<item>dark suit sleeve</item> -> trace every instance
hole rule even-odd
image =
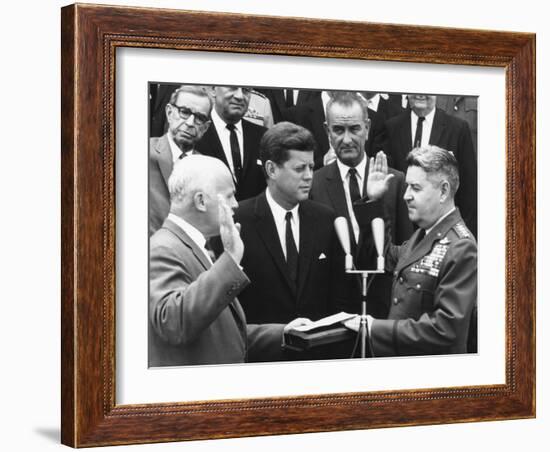
[[[477,249],[474,241],[467,239],[454,243],[445,256],[441,271],[442,275],[434,290],[433,298],[434,309],[423,314],[417,319],[410,318],[399,320],[374,320],[371,330],[371,340],[375,356],[383,356],[437,354],[447,353],[455,343],[461,332],[467,328],[473,308],[477,299]],[[410,295],[422,297],[422,292]]]
[[[459,208],[462,216],[469,230],[473,232],[474,236],[477,236],[477,195],[478,191],[477,182],[477,163],[470,131],[468,125],[465,121],[460,120],[461,127],[458,140],[458,149],[456,157],[459,167],[460,181],[460,185],[455,197],[456,204]]]
[[[282,344],[284,324],[268,324],[256,325],[252,324],[247,326],[247,331],[248,345],[246,362],[260,362],[279,361],[284,358]]]
[[[225,253],[215,262],[211,268],[201,273],[197,279],[193,281],[185,263],[170,246],[152,246],[150,260],[150,283],[149,316],[153,329],[164,340],[173,345],[191,343],[213,322],[245,286],[249,283],[248,279],[229,255]]]

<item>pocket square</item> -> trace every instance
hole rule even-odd
[[[326,259],[326,255],[323,253],[321,253],[318,259],[319,260]]]
[[[262,166],[262,161],[259,159],[257,159],[256,164]]]

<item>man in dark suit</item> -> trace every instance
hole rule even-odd
[[[401,246],[387,244],[385,255],[385,269],[393,274],[392,302],[387,320],[366,316],[373,356],[392,356],[465,353],[472,350],[468,350],[468,337],[476,334],[471,321],[475,317],[477,301],[477,247],[476,240],[466,226],[454,202],[454,196],[459,186],[458,164],[453,154],[436,146],[414,148],[406,159],[407,166],[406,181],[408,185],[404,198],[407,204],[409,217],[418,227],[411,239]],[[392,177],[388,172],[386,157],[381,151],[369,170],[369,180],[376,189],[372,193],[377,193],[369,203],[355,204],[356,213],[364,227],[368,227],[365,218],[378,215],[372,211],[381,208],[380,200]],[[357,329],[357,318],[348,325]]]
[[[212,112],[212,125],[198,143],[196,149],[202,154],[211,156],[220,159],[230,170],[236,185],[236,197],[238,201],[258,195],[265,187],[265,180],[263,176],[258,150],[260,140],[266,129],[243,118],[248,109],[252,90],[248,88],[218,86],[213,88],[214,102],[214,108]]]
[[[412,94],[408,96],[410,109],[401,114],[390,119],[385,124],[385,140],[384,150],[387,155],[389,165],[402,172],[406,171],[406,157],[411,149],[429,144],[438,146],[453,153],[458,162],[459,172],[461,183],[455,199],[468,228],[476,235],[477,231],[477,164],[471,134],[467,123],[461,119],[450,116],[440,109],[436,109],[436,96],[421,94]]]
[[[292,122],[308,129],[312,134],[317,145],[314,157],[315,170],[323,166],[323,158],[329,149],[329,141],[324,127],[325,119],[325,106],[332,92],[316,90],[289,89],[265,89],[259,90],[270,100],[275,123],[286,121]]]
[[[149,148],[149,237],[161,226],[169,212],[170,201],[168,187],[168,181],[175,162],[188,155],[195,153],[195,145],[203,135],[210,125],[210,114],[212,107],[212,101],[208,94],[207,88],[200,86],[182,86],[173,92],[165,108],[165,113],[168,124],[168,131],[160,137],[154,137],[150,139]]]
[[[232,178],[226,167],[218,159],[196,155],[177,162],[169,181],[171,201],[170,212],[162,227],[150,239],[150,279],[148,347],[148,366],[166,366],[235,363],[247,361],[270,361],[283,359],[281,346],[285,329],[283,324],[247,325],[246,318],[236,297],[249,282],[239,265],[244,251],[243,243],[232,219],[232,209],[237,206]],[[207,238],[221,234],[224,251],[213,264],[204,248]],[[308,321],[299,319],[287,326],[291,328]]]
[[[366,155],[365,146],[369,132],[369,122],[367,102],[363,97],[351,92],[337,92],[327,106],[327,129],[331,144],[337,156],[337,160],[315,172],[309,198],[329,206],[337,215],[347,218],[352,244],[352,251],[357,267],[361,269],[376,269],[376,250],[370,228],[360,229],[351,206],[361,199],[370,199],[373,195],[367,180],[369,161]],[[384,215],[392,240],[399,244],[408,239],[413,231],[412,225],[408,218],[406,206],[403,200],[404,186],[404,176],[400,171],[389,169],[393,176],[383,197]],[[369,313],[382,318],[388,313],[391,288],[391,277],[384,275],[377,275],[369,291],[369,300],[373,300],[368,305]],[[351,305],[339,307],[348,312],[359,312],[361,306],[358,292]]]
[[[241,235],[246,248],[242,263],[243,268],[252,282],[242,293],[240,298],[247,316],[252,322],[285,322],[296,317],[305,317],[315,320],[335,312],[335,302],[341,293],[343,278],[343,253],[339,250],[333,224],[334,215],[329,208],[308,199],[313,173],[313,157],[316,144],[310,132],[299,126],[285,121],[275,125],[264,134],[260,147],[260,153],[267,179],[267,190],[254,198],[241,202],[234,216],[241,225]]]

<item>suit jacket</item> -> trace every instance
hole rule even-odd
[[[245,250],[241,265],[252,282],[242,293],[240,298],[247,317],[253,322],[287,322],[297,317],[305,317],[315,320],[335,312],[334,302],[338,296],[343,296],[341,292],[344,274],[343,253],[338,251],[333,222],[334,217],[329,208],[308,200],[299,205],[300,226],[298,283],[294,284],[289,277],[286,262],[277,232],[274,220],[264,192],[255,198],[241,202],[235,213],[235,220],[241,224],[241,236],[244,242]]]
[[[457,160],[459,168],[460,186],[455,196],[456,205],[460,208],[464,219],[469,229],[476,235],[477,231],[477,163],[469,128],[467,123],[461,119],[450,116],[440,109],[436,109],[429,143],[453,152]],[[388,162],[393,168],[406,173],[406,157],[412,148],[410,116],[410,110],[406,110],[403,114],[390,118],[385,124],[385,132],[386,138],[384,149],[388,157]]]
[[[259,146],[261,138],[267,129],[263,127],[243,119],[242,121],[243,133],[243,169],[241,179],[236,190],[236,200],[242,200],[257,196],[266,186],[265,178],[260,161],[259,152]],[[196,146],[196,150],[202,154],[215,157],[221,160],[230,168],[219,137],[215,127],[211,125]]]
[[[380,97],[377,110],[375,111],[370,108],[368,110],[370,125],[368,139],[365,146],[365,150],[369,157],[374,156],[379,150],[383,149],[385,138],[385,129],[384,125],[387,120],[402,113],[403,109],[401,105],[401,96],[389,95],[390,96],[387,100],[381,97]],[[394,100],[397,96],[397,102]]]
[[[148,185],[149,189],[149,237],[161,227],[169,212],[170,204],[170,197],[168,189],[168,181],[173,169],[173,160],[168,138],[166,134],[161,137],[155,137],[150,139],[149,152],[149,181]]]
[[[383,199],[383,214],[389,237],[395,243],[399,244],[410,238],[413,228],[408,216],[407,209],[403,199],[403,195],[405,190],[403,173],[390,168],[389,172],[395,176],[390,180],[389,188]],[[314,172],[312,188],[310,192],[310,198],[330,207],[334,212],[336,217],[343,216],[347,218],[350,229],[350,237],[354,237],[352,232],[350,214],[347,206],[343,184],[336,161]],[[391,288],[391,277],[384,275],[377,275],[369,291],[369,299],[368,308],[369,314],[379,317],[385,317],[388,311]],[[377,255],[370,225],[360,228],[359,243],[352,239],[352,245],[356,266],[361,269],[375,268]],[[339,308],[348,312],[360,312],[360,296],[357,292],[349,301],[353,304],[345,306]],[[367,178],[369,163],[368,160],[363,177],[364,183],[363,193],[366,193]],[[357,285],[355,290],[360,290]]]
[[[474,315],[477,302],[477,245],[474,237],[464,224],[457,208],[417,244],[419,230],[402,246],[389,245],[386,254],[386,270],[393,272],[393,284],[391,308],[387,320],[374,320],[371,329],[371,342],[374,355],[379,356],[444,354],[466,353],[471,320]]]
[[[149,152],[149,171],[148,175],[149,179],[148,183],[149,189],[149,237],[158,230],[162,225],[169,212],[170,204],[170,197],[168,187],[168,180],[173,170],[173,161],[172,154],[167,135],[166,134],[161,137],[154,137],[150,139]],[[191,154],[199,154],[195,149]]]
[[[197,246],[182,229],[167,219],[161,228],[150,238],[150,281],[148,342],[149,346],[149,366],[166,366],[235,363],[243,362],[248,359],[272,361],[282,358],[281,346],[283,325],[247,325],[245,316],[236,296],[250,281],[228,254],[224,253],[212,265]]]

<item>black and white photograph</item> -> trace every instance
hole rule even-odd
[[[478,353],[478,95],[329,90],[282,87],[219,85],[153,81],[148,83],[148,222],[149,252],[148,367],[184,366],[440,355],[473,354]]]

